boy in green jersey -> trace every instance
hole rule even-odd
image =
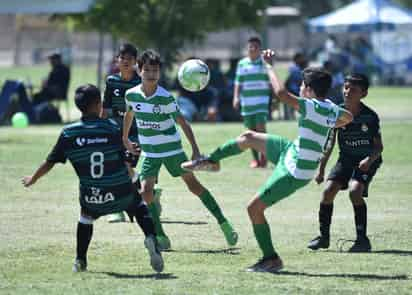
[[[229,245],[235,245],[237,241],[237,234],[223,214],[211,193],[203,186],[199,182],[193,173],[183,170],[180,165],[188,159],[183,150],[179,133],[176,124],[180,125],[192,148],[193,158],[198,158],[200,154],[194,135],[190,126],[181,114],[174,98],[166,89],[158,85],[161,64],[160,57],[156,52],[149,50],[143,52],[138,61],[139,72],[142,79],[142,84],[126,91],[126,100],[128,109],[124,118],[123,139],[124,144],[131,153],[137,153],[128,136],[128,133],[134,117],[136,119],[140,146],[143,159],[140,177],[142,188],[141,193],[148,206],[154,220],[159,246],[164,250],[171,248],[170,242],[161,225],[158,211],[153,201],[153,187],[161,166],[164,165],[173,177],[181,177],[191,192],[198,196],[207,209],[213,214],[221,228]]]
[[[233,107],[240,110],[245,127],[249,130],[262,133],[266,133],[266,124],[268,116],[269,106],[271,95],[271,89],[268,76],[266,70],[263,59],[261,57],[261,40],[257,37],[251,37],[248,41],[248,56],[240,60],[237,66],[234,86],[233,103]],[[253,158],[250,164],[250,168],[266,167],[266,162],[265,155],[254,149],[251,149]]]
[[[281,101],[291,106],[300,113],[298,138],[293,142],[283,137],[250,131],[246,131],[237,138],[227,142],[215,150],[208,156],[184,163],[181,168],[191,171],[199,170],[214,171],[219,170],[219,161],[227,157],[239,154],[247,149],[252,148],[266,155],[267,159],[276,165],[273,174],[254,196],[247,208],[255,236],[263,256],[257,263],[247,269],[248,271],[271,272],[276,272],[283,268],[283,263],[279,256],[274,249],[271,238],[270,229],[264,214],[266,209],[282,199],[287,197],[310,182],[314,175],[330,128],[343,126],[352,120],[353,115],[324,98],[331,85],[331,75],[319,68],[306,68],[303,73],[303,81],[300,88],[300,97],[297,97],[286,91],[273,70],[271,64],[274,53],[270,50],[264,50],[263,56],[272,87],[275,93]]]
[[[161,272],[163,268],[163,259],[158,249],[153,221],[146,205],[137,191],[136,185],[132,183],[125,163],[126,157],[119,126],[111,119],[103,119],[99,117],[102,105],[99,90],[93,85],[87,84],[77,89],[75,95],[75,104],[83,114],[80,121],[64,127],[56,144],[46,159],[32,176],[25,176],[22,180],[23,186],[28,187],[34,184],[54,167],[56,163],[64,163],[69,159],[79,179],[79,188],[80,216],[77,228],[77,249],[75,262],[73,266],[73,272],[87,271],[87,251],[92,238],[94,220],[102,216],[116,212],[126,211],[128,215],[134,218],[143,231],[146,237],[144,243],[149,252],[152,268],[157,272]]]

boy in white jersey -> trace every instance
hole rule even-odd
[[[229,245],[235,245],[237,241],[237,234],[227,220],[213,197],[207,189],[203,187],[192,173],[182,169],[181,164],[188,160],[183,150],[179,133],[175,124],[179,124],[192,147],[193,158],[198,158],[200,154],[194,135],[190,126],[181,114],[174,98],[167,90],[158,85],[161,64],[159,55],[155,51],[147,50],[139,58],[138,63],[142,84],[128,90],[125,97],[128,109],[124,118],[123,140],[126,147],[132,154],[137,152],[128,137],[129,130],[134,116],[137,123],[139,142],[143,159],[140,177],[142,189],[141,193],[147,204],[154,221],[159,248],[165,250],[170,248],[170,242],[161,225],[157,208],[153,201],[153,188],[161,166],[165,165],[169,173],[174,177],[181,177],[191,192],[198,196],[207,209],[213,214],[221,228]]]
[[[249,148],[253,148],[266,155],[268,159],[277,166],[272,175],[258,191],[248,206],[248,212],[258,244],[263,254],[262,258],[255,264],[247,269],[248,271],[271,272],[279,271],[283,266],[282,261],[274,249],[271,239],[270,230],[264,214],[264,210],[309,183],[315,173],[330,128],[348,124],[352,119],[352,114],[324,98],[331,85],[331,75],[324,71],[316,68],[307,68],[303,73],[303,80],[300,90],[300,97],[295,96],[284,89],[272,68],[271,63],[274,52],[266,49],[263,54],[271,84],[275,93],[281,101],[291,106],[300,113],[298,138],[293,142],[279,136],[250,131],[246,131],[237,138],[229,141],[218,148],[207,157],[184,163],[182,167],[187,170],[202,170],[217,171],[219,167],[219,161],[227,157],[238,154]]]
[[[266,133],[266,125],[271,94],[271,88],[263,59],[261,57],[261,40],[257,37],[251,37],[248,41],[248,56],[240,60],[237,65],[234,88],[233,105],[235,109],[240,109],[244,124],[248,130]],[[250,168],[266,167],[266,161],[264,154],[259,155],[259,151],[251,148],[253,158],[250,164]]]

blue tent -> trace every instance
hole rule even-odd
[[[358,0],[349,5],[328,14],[310,19],[307,23],[309,32],[343,33],[348,32],[368,32],[390,30],[396,30],[402,28],[412,28],[412,12],[388,0]]]

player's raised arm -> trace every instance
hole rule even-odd
[[[29,176],[24,176],[22,179],[22,184],[26,187],[28,187],[36,183],[38,179],[45,175],[54,167],[55,163],[50,162],[46,160],[46,161],[43,162],[35,172],[33,175]]]
[[[272,88],[275,94],[279,99],[281,101],[287,104],[293,108],[298,111],[299,107],[298,98],[294,95],[288,92],[285,88],[283,83],[281,83],[272,65],[272,61],[274,56],[274,51],[267,49],[262,52],[263,58],[266,63],[267,72],[269,77]]]
[[[178,125],[179,124],[182,129],[192,148],[192,159],[196,159],[200,157],[200,153],[193,131],[191,127],[184,118],[184,117],[180,115],[176,117],[176,121]]]

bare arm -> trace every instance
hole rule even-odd
[[[196,158],[200,157],[200,152],[191,127],[184,118],[183,116],[178,116],[176,119],[177,124],[179,124],[182,129],[192,148],[192,159],[196,159]]]
[[[335,124],[335,128],[339,128],[350,123],[353,119],[353,114],[348,111],[342,108],[340,108],[341,114],[338,118]]]
[[[383,151],[383,145],[382,141],[381,136],[377,136],[373,138],[373,149],[370,155],[363,159],[359,164],[359,168],[363,171],[368,171],[373,162],[378,159],[381,155]]]
[[[125,114],[123,120],[123,127],[122,140],[125,147],[128,151],[135,155],[138,155],[140,151],[136,143],[131,142],[129,139],[129,134],[134,118],[134,113],[132,110],[128,110]]]
[[[35,172],[33,175],[29,176],[24,176],[22,179],[22,184],[26,187],[28,187],[36,183],[38,179],[45,175],[54,167],[55,163],[44,161]]]
[[[319,184],[323,182],[324,180],[324,174],[326,166],[334,147],[336,142],[336,138],[337,130],[335,129],[331,129],[328,139],[326,143],[326,147],[323,154],[322,158],[320,159],[320,163],[317,175],[315,177],[315,181]]]
[[[294,95],[288,92],[285,88],[283,84],[279,79],[272,65],[272,60],[275,53],[271,50],[264,50],[262,54],[264,60],[266,64],[267,71],[269,78],[273,91],[280,101],[292,107],[298,111],[299,107],[298,98]]]
[[[240,102],[240,97],[239,99],[240,91],[240,85],[236,83],[235,83],[234,87],[233,104],[233,108],[237,110],[238,108],[239,110]]]

